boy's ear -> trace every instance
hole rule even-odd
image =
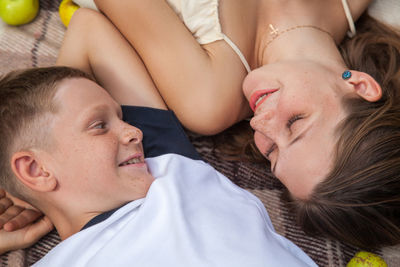
[[[57,182],[52,172],[46,170],[45,166],[42,165],[33,152],[29,151],[21,151],[13,154],[11,161],[12,170],[19,181],[29,188],[34,191],[45,192],[53,191],[56,188]]]
[[[346,81],[350,83],[353,87],[355,93],[364,99],[370,102],[375,102],[379,100],[382,96],[382,89],[381,87],[376,81],[373,77],[366,73],[353,70],[351,70],[351,77],[347,80]]]

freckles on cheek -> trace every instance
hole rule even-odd
[[[102,168],[102,166],[106,167],[107,163],[112,163],[116,162],[118,154],[118,142],[114,140],[107,140],[104,142],[96,142],[99,140],[95,140],[95,141],[89,143],[86,150],[86,157],[87,157],[89,161],[100,161],[104,162],[100,164],[99,168]]]

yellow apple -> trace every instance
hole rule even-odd
[[[39,9],[39,0],[0,0],[0,16],[3,20],[7,24],[15,26],[25,24],[30,22],[37,16]]]
[[[387,267],[386,263],[382,258],[375,254],[368,252],[362,251],[357,253],[356,254],[352,259],[351,259],[347,265],[347,267]]]
[[[70,21],[75,11],[79,9],[80,7],[80,6],[76,4],[71,0],[63,0],[60,4],[59,8],[59,12],[60,18],[65,27],[68,27]]]

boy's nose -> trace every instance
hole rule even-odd
[[[122,137],[123,143],[128,144],[134,142],[132,143],[136,143],[136,144],[141,142],[143,137],[142,131],[135,127],[131,126],[126,126],[123,131],[123,133]]]

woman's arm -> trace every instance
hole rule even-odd
[[[124,1],[118,1],[96,0],[96,4],[122,33],[136,50],[144,62],[160,93],[170,109],[174,110],[184,126],[194,131],[206,134],[211,134],[221,131],[249,114],[248,105],[243,96],[241,87],[246,71],[238,57],[224,41],[217,41],[206,45],[200,46],[191,33],[185,26],[169,5],[163,0],[154,0],[144,1],[140,0]]]
[[[78,68],[93,75],[96,79],[111,95],[120,105],[130,105],[145,106],[157,108],[166,109],[165,103],[159,94],[152,80],[137,53],[109,20],[99,13],[88,9],[81,8],[74,15],[70,23],[61,48],[56,64]]]

